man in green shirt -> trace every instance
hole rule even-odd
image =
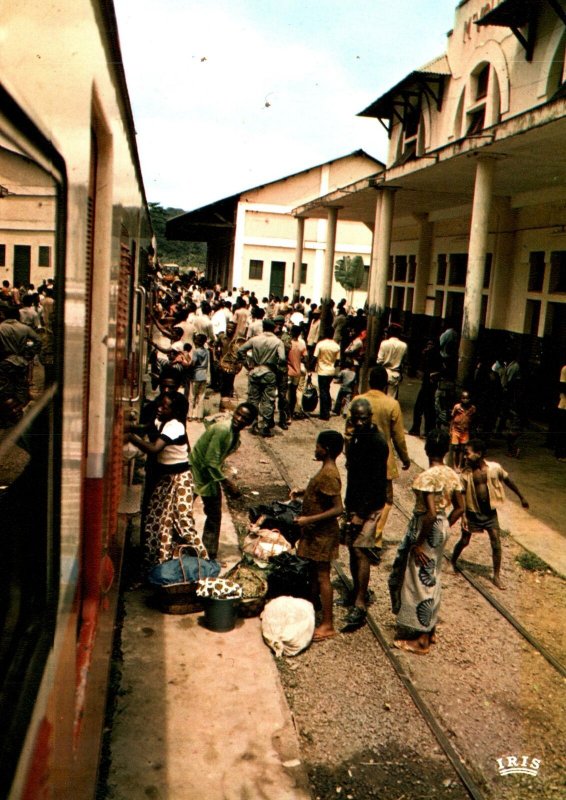
[[[199,437],[189,455],[196,493],[201,496],[206,519],[202,537],[210,559],[215,559],[217,555],[222,513],[222,503],[221,484],[231,496],[239,496],[239,489],[223,472],[225,459],[236,450],[240,442],[240,431],[252,424],[257,416],[257,409],[252,404],[245,402],[236,407],[231,420],[215,422]]]

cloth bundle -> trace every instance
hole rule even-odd
[[[200,559],[196,557],[187,555],[182,555],[182,565],[179,557],[175,557],[162,563],[155,565],[148,574],[148,580],[150,584],[157,586],[163,586],[181,583],[188,583],[195,582],[201,577],[209,577],[213,578],[219,575],[221,568],[220,562],[214,560]]]
[[[223,578],[205,578],[198,581],[196,593],[198,597],[210,599],[241,599],[242,595],[242,590],[239,584],[231,580]]]
[[[264,528],[257,529],[252,525],[244,541],[242,549],[244,553],[250,555],[256,564],[264,569],[267,566],[270,558],[278,555],[291,549],[291,545],[278,530],[272,530]]]
[[[294,499],[286,502],[277,501],[267,504],[261,504],[257,506],[249,508],[249,516],[251,521],[255,527],[265,528],[278,530],[292,546],[299,537],[300,529],[293,524],[296,517],[300,515],[302,507],[302,501],[298,499]]]
[[[293,597],[282,596],[272,600],[267,604],[261,617],[263,638],[277,656],[294,656],[306,648],[312,640],[315,626],[315,614],[313,605],[306,600]]]

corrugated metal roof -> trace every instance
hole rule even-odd
[[[365,109],[357,114],[358,116],[375,117],[381,119],[391,119],[393,112],[393,102],[396,96],[410,91],[419,89],[419,85],[428,79],[435,79],[442,80],[451,74],[446,54],[430,62],[420,69],[410,73],[384,94],[378,98]]]
[[[364,157],[370,160],[380,167],[385,167],[379,160],[371,156],[362,149],[358,149],[350,153],[277,179],[260,185],[249,188],[238,193],[182,214],[166,222],[166,238],[194,241],[211,241],[235,229],[237,205],[242,195],[289,179],[333,163],[353,157]]]
[[[428,62],[417,71],[421,73],[430,73],[436,75],[451,75],[451,71],[448,60],[447,54],[444,54]]]

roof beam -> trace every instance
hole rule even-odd
[[[536,13],[534,4],[529,0],[504,0],[474,23],[478,26],[487,26],[508,27],[513,33],[525,51],[526,61],[532,61],[536,31]],[[526,34],[521,30],[526,28]],[[555,1],[549,0],[551,4]]]
[[[559,0],[548,0],[549,5],[551,6],[557,15],[561,20],[566,27],[566,12],[560,4]]]

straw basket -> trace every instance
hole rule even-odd
[[[263,610],[268,587],[267,581],[256,570],[240,561],[226,576],[235,581],[242,587],[242,598],[239,605],[238,612],[241,617],[248,618],[258,616]]]
[[[156,587],[156,600],[160,610],[164,613],[180,615],[201,612],[203,609],[203,604],[201,598],[197,597],[196,592],[198,581],[188,581],[182,559],[182,551],[187,548],[191,548],[191,545],[182,545],[179,549],[179,562],[185,581],[177,583],[164,585]],[[199,580],[201,576],[200,563],[200,559],[197,558],[199,569]]]

